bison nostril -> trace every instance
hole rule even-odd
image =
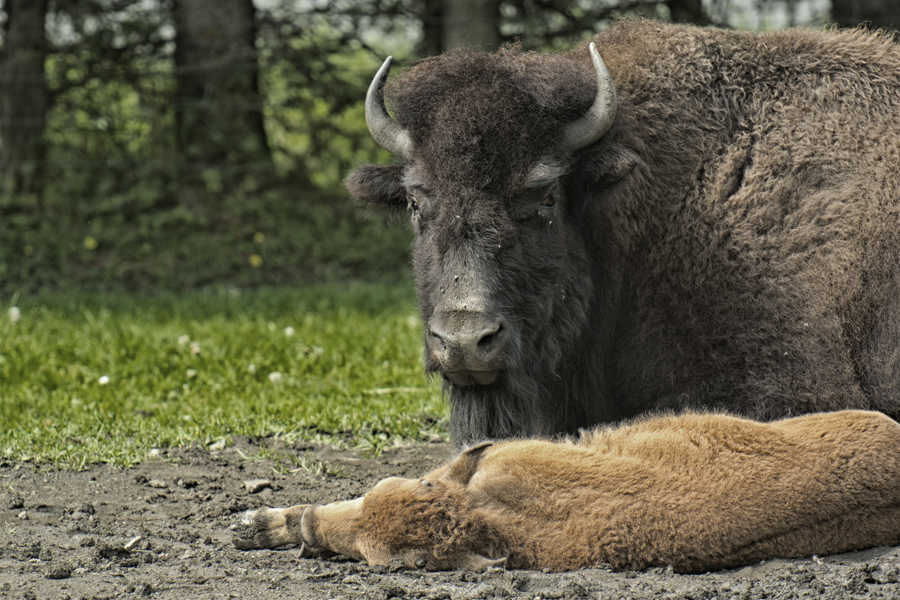
[[[491,331],[483,335],[483,337],[476,343],[480,350],[486,351],[489,350],[492,344],[499,339],[503,330],[503,326],[501,322]]]
[[[446,348],[446,343],[445,339],[448,334],[429,328],[428,332],[428,336],[437,342],[442,348]]]

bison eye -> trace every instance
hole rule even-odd
[[[408,208],[411,212],[415,213],[419,211],[419,206],[417,202],[415,200],[411,199],[408,202]]]
[[[552,193],[545,197],[540,206],[547,208],[554,208],[557,204],[557,197],[555,193]]]

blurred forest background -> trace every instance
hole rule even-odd
[[[341,180],[357,164],[391,160],[370,138],[364,124],[363,101],[368,82],[385,56],[392,53],[402,65],[464,43],[488,50],[518,39],[524,47],[549,50],[569,47],[607,26],[617,15],[636,15],[722,27],[769,29],[795,25],[824,26],[832,21],[844,26],[896,27],[900,22],[899,0],[17,0],[3,0],[0,22],[0,299],[15,294],[67,290],[140,292],[225,286],[302,285],[339,280],[404,280],[410,235],[407,227],[388,227],[353,204],[341,188]]]

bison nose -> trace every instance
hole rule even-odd
[[[494,380],[501,365],[501,359],[507,345],[508,329],[499,317],[483,313],[452,312],[440,314],[428,321],[426,342],[431,370],[440,370],[450,381],[461,385],[484,384],[490,383]]]

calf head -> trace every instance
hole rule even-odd
[[[498,536],[477,518],[465,489],[477,466],[479,456],[490,444],[482,444],[464,453],[450,465],[423,478],[414,480],[392,477],[380,482],[362,498],[319,506],[303,507],[299,525],[292,528],[301,535],[305,556],[320,556],[332,553],[344,554],[373,565],[386,565],[393,559],[401,559],[408,567],[432,570],[460,569],[481,570],[489,566],[502,565],[505,559],[489,557],[499,555]],[[255,541],[253,547],[272,547],[288,541],[278,540]],[[273,529],[288,531],[291,526]]]
[[[584,223],[589,208],[577,190],[587,182],[576,167],[580,151],[598,141],[613,124],[616,104],[614,88],[605,64],[591,45],[593,72],[568,55],[546,56],[509,49],[490,55],[460,52],[425,60],[392,83],[390,93],[396,120],[387,115],[381,96],[391,61],[387,59],[369,89],[366,107],[367,121],[375,139],[404,162],[402,166],[364,166],[347,178],[347,188],[360,199],[394,209],[408,211],[415,231],[414,268],[424,326],[426,370],[440,373],[450,387],[453,412],[466,414],[452,418],[456,440],[554,432],[560,424],[547,422],[546,416],[557,410],[549,387],[561,378],[560,365],[573,362],[563,349],[584,333],[592,287],[587,239],[598,234]],[[628,171],[607,156],[595,163],[607,174]],[[592,171],[586,178],[595,181],[602,176]]]

